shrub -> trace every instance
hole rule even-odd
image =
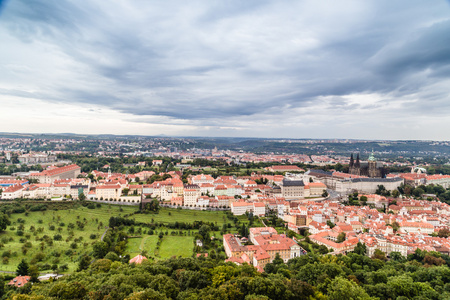
[[[53,236],[53,239],[56,241],[61,241],[62,239],[62,238],[61,234],[57,234]]]
[[[33,258],[33,260],[38,261],[36,262],[40,262],[44,260],[46,256],[45,255],[43,252],[39,252],[35,254]]]

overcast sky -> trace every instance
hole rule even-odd
[[[381,0],[365,1],[266,1],[262,0],[216,1],[72,0],[0,0],[0,132],[97,133],[153,135],[274,137],[293,138],[429,139],[450,140],[450,7],[448,1]]]

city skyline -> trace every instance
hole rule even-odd
[[[2,132],[108,134],[187,136],[399,140],[450,140],[446,129],[450,124],[449,118],[450,22],[448,1],[437,1],[432,5],[418,1],[343,1],[337,6],[335,2],[293,1],[284,2],[256,1],[217,3],[206,1],[109,2],[91,0],[81,3],[74,1],[0,1],[0,37],[3,45],[0,49],[0,127]]]

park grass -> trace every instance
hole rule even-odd
[[[20,261],[25,258],[29,263],[35,255],[40,252],[44,253],[46,257],[41,263],[52,265],[62,265],[67,264],[69,268],[67,272],[71,272],[76,269],[79,256],[84,253],[88,254],[92,252],[92,244],[99,241],[109,222],[110,217],[131,213],[137,210],[137,207],[118,206],[112,205],[102,204],[102,208],[90,209],[81,206],[74,209],[60,210],[56,211],[52,210],[33,212],[29,212],[27,216],[23,213],[10,215],[11,224],[6,230],[0,233],[0,239],[13,239],[13,241],[8,241],[0,250],[0,259],[5,256],[4,253],[11,251],[11,255],[7,264],[0,260],[0,271],[15,271]],[[53,241],[53,245],[49,246],[44,241],[44,248],[41,250],[41,241],[35,240],[46,235],[51,238],[58,233],[63,237],[61,241]],[[74,236],[70,241],[65,242],[69,235],[68,223],[76,224],[77,220],[86,224],[82,230],[76,226],[73,230]],[[26,234],[31,236],[28,240],[32,245],[25,254],[21,251],[24,244],[20,242],[20,238],[26,238]],[[18,218],[25,220],[24,227],[24,235],[19,237],[16,233],[17,229],[20,224]],[[36,228],[43,227],[43,233],[33,233],[30,229],[31,225]],[[71,245],[76,238],[83,239],[76,243],[76,249],[72,249]],[[69,255],[64,254],[70,248],[73,253]],[[97,234],[95,239],[90,238],[91,234]],[[50,230],[50,225],[54,225],[56,230]],[[61,232],[58,232],[58,227],[61,227]],[[62,222],[65,226],[60,226]]]
[[[165,224],[178,222],[191,223],[195,221],[211,222],[220,226],[226,223],[231,223],[231,221],[227,219],[225,212],[221,211],[204,211],[183,209],[163,208],[156,214],[136,214],[128,217],[134,219],[138,222],[150,223],[154,223],[161,222]]]
[[[158,236],[154,235],[144,235],[144,236],[136,238],[132,238],[128,239],[128,241],[126,251],[130,256],[132,258],[137,255],[145,251],[151,256],[154,252],[156,248],[156,244],[158,240]]]
[[[65,210],[52,210],[42,211],[14,214],[10,216],[11,224],[5,231],[0,233],[0,239],[5,238],[14,240],[6,242],[0,250],[0,271],[15,271],[22,258],[29,263],[36,254],[40,252],[44,253],[46,257],[40,264],[56,265],[60,266],[67,264],[68,268],[67,273],[71,273],[76,270],[79,258],[84,254],[92,255],[92,244],[100,240],[108,225],[110,216],[128,216],[140,222],[151,223],[152,219],[156,222],[170,223],[179,222],[192,223],[196,221],[212,222],[221,228],[223,224],[232,223],[223,211],[204,211],[161,208],[159,214],[132,214],[139,209],[135,206],[126,206],[101,204],[101,208],[90,209],[81,206]],[[144,250],[151,256],[157,254],[156,259],[163,259],[175,256],[188,257],[192,256],[194,245],[194,236],[193,235],[181,236],[165,235],[159,249],[156,249],[158,238],[157,234],[153,235],[144,234],[137,238],[129,238],[126,253],[133,257]],[[62,241],[53,241],[53,245],[49,246],[44,241],[44,250],[40,249],[42,240],[37,242],[36,238],[42,238],[45,234],[51,238],[58,233],[62,235]],[[69,236],[68,223],[76,224],[77,221],[85,223],[84,229],[80,230],[76,225],[72,230],[74,235],[70,241],[66,242]],[[27,235],[31,236],[26,240],[32,243],[26,254],[22,253],[23,244],[19,240]],[[18,218],[24,219],[24,236],[17,236],[16,232],[19,225]],[[13,253],[6,264],[2,262],[3,253],[9,252]],[[30,225],[36,228],[43,227],[43,233],[33,233],[30,229]],[[245,215],[237,217],[241,223],[249,224]],[[72,249],[71,245],[76,238],[83,239],[76,243],[76,249]],[[217,239],[222,240],[220,232],[211,232]],[[172,230],[161,226],[159,231],[167,231]],[[90,238],[91,234],[96,234],[95,240]],[[56,230],[50,230],[50,225],[54,225]],[[52,272],[49,268],[40,272]],[[72,250],[72,254],[66,254],[67,250]],[[232,225],[231,232],[237,232]],[[61,232],[58,232],[58,227],[61,227]],[[64,222],[64,226],[59,225]]]
[[[174,256],[191,257],[193,253],[194,243],[193,245],[194,240],[192,236],[164,236],[161,246],[160,245],[159,257],[164,259],[166,258],[170,258]]]

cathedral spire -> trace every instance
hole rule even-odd
[[[353,167],[354,163],[353,153],[351,153],[350,161],[349,166],[351,169]]]

